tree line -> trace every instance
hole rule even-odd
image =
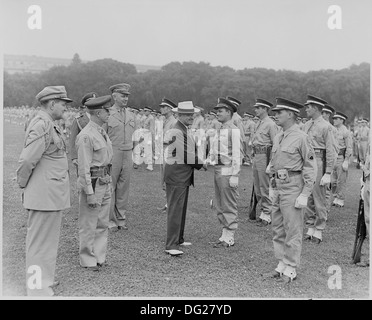
[[[189,100],[209,111],[216,105],[218,97],[230,95],[242,101],[239,114],[249,111],[254,111],[252,107],[256,98],[262,98],[275,103],[275,97],[282,97],[302,103],[306,101],[306,94],[313,94],[324,99],[338,111],[345,113],[351,119],[358,117],[369,117],[370,109],[370,63],[363,63],[339,70],[324,70],[305,72],[259,68],[236,70],[226,66],[213,66],[204,62],[172,62],[164,66],[159,70],[150,70],[143,73],[138,73],[134,65],[109,59],[102,59],[83,63],[76,54],[69,66],[56,66],[39,74],[25,73],[8,74],[4,71],[4,106],[35,105],[35,95],[44,87],[50,85],[64,85],[70,97],[74,100],[72,107],[78,107],[82,97],[85,93],[93,91],[100,95],[110,94],[109,87],[114,84],[126,82],[131,85],[131,95],[129,101],[130,106],[142,107],[147,106],[157,109],[162,98],[166,97],[175,102]],[[306,115],[304,109],[301,114]]]

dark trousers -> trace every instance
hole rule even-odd
[[[183,234],[184,234],[185,221],[187,208],[187,204],[189,191],[189,186],[185,187],[177,186],[166,184],[166,192],[168,212],[167,221],[167,229],[166,250],[178,249],[179,244],[184,242]]]

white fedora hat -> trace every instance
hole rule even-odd
[[[192,114],[198,111],[198,109],[196,108],[194,108],[193,103],[192,101],[184,101],[178,103],[178,107],[171,110],[174,112],[179,113],[187,113]]]

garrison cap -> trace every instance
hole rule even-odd
[[[316,104],[316,105],[324,107],[327,103],[326,101],[318,97],[311,95],[307,95],[307,101],[305,102],[305,106],[311,104]]]
[[[144,107],[143,111],[144,109],[144,111],[148,111],[152,112],[154,110],[152,108],[148,107]]]
[[[109,95],[104,95],[106,96],[96,97],[98,98],[93,98],[86,102],[85,105],[89,110],[108,109],[112,106],[110,105],[106,107],[105,105],[110,102],[111,102],[111,96]]]
[[[122,84],[117,84],[110,87],[109,88],[112,93],[117,92],[129,95],[130,93],[130,85],[125,83],[120,83]]]
[[[322,112],[326,112],[331,113],[331,114],[335,112],[335,108],[334,108],[328,104],[325,104],[324,108],[323,106]]]
[[[254,115],[248,112],[246,112],[242,115],[244,116],[248,116],[250,118],[254,118]]]
[[[301,108],[303,108],[303,105],[299,103],[286,99],[282,98],[278,97],[280,98],[276,98],[276,106],[271,110],[274,111],[285,110],[294,111],[295,113],[299,113]]]
[[[74,100],[72,100],[67,97],[67,93],[65,87],[63,86],[47,86],[41,91],[36,95],[36,99],[41,102],[47,101],[49,100],[56,99],[63,100],[67,102],[71,102]]]
[[[256,101],[255,105],[252,107],[262,107],[262,106],[270,109],[273,105],[272,103],[266,100],[257,98]]]
[[[177,107],[177,105],[175,103],[168,99],[165,98],[164,97],[159,105],[161,107],[170,107],[172,109]]]
[[[81,102],[81,107],[85,107],[85,103],[91,99],[99,97],[98,96],[95,92],[91,92],[86,94],[85,94],[82,99]]]
[[[237,108],[241,105],[241,101],[233,97],[229,96],[227,96],[226,99],[233,103]]]
[[[208,113],[214,116],[218,116],[217,115],[214,111],[211,111]]]
[[[218,103],[214,108],[214,109],[225,108],[233,112],[233,113],[237,112],[237,108],[236,104],[229,100],[225,98],[218,98]]]
[[[344,119],[342,120],[346,121],[348,117],[343,113],[339,112],[335,112],[334,116],[333,114],[333,119],[337,118]]]

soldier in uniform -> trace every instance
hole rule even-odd
[[[167,213],[167,229],[166,252],[172,256],[178,256],[183,254],[183,251],[179,250],[179,246],[188,246],[192,243],[184,241],[184,232],[189,190],[190,185],[194,185],[194,169],[201,169],[203,166],[203,161],[197,158],[195,154],[195,143],[191,134],[187,128],[193,123],[193,115],[197,109],[193,107],[192,101],[185,101],[179,103],[177,108],[171,110],[178,113],[178,120],[172,129],[166,133],[165,141],[174,141],[166,148],[166,155],[164,173],[164,179],[166,186],[167,204],[168,208]]]
[[[337,134],[337,130],[330,122],[330,117],[334,114],[335,110],[336,109],[328,104],[325,104],[325,105],[322,110],[322,116],[330,126],[332,130],[332,132],[334,139],[334,145],[335,159],[336,161],[339,150]],[[325,186],[326,190],[326,201],[327,215],[328,217],[332,203],[332,193],[331,186],[330,184]],[[333,168],[331,176],[332,181],[332,177],[335,170],[336,162]]]
[[[94,92],[90,92],[92,93],[88,93],[82,98],[79,113],[75,118],[71,126],[69,140],[70,138],[70,151],[72,163],[77,167],[78,163],[76,146],[75,145],[77,135],[78,135],[83,128],[87,125],[90,120],[90,115],[86,112],[86,108],[85,103],[91,99],[98,97],[98,95]]]
[[[155,132],[155,120],[152,114],[153,110],[149,107],[145,107],[144,110],[146,118],[144,122],[144,148],[145,164],[147,164],[146,170],[151,171],[153,171],[153,149],[154,143],[153,143]]]
[[[27,295],[32,296],[50,296],[54,295],[52,287],[57,284],[54,280],[57,254],[63,210],[70,208],[70,191],[68,165],[66,150],[66,142],[63,134],[54,121],[62,118],[68,103],[73,102],[68,97],[64,86],[48,86],[36,95],[36,99],[41,103],[41,109],[31,121],[26,131],[24,145],[19,160],[19,166],[17,170],[17,182],[22,190],[23,207],[28,211],[26,246]],[[31,277],[37,271],[41,276],[41,289],[34,285]]]
[[[349,161],[352,154],[352,139],[351,132],[346,128],[345,123],[347,116],[340,112],[336,112],[333,117],[334,124],[337,131],[337,139],[339,150],[337,157],[336,164],[331,178],[332,184],[332,189],[334,196],[333,205],[341,207],[345,206],[344,205],[345,193],[344,193],[346,185],[347,176]]]
[[[268,113],[269,109],[273,106],[273,104],[263,99],[256,99],[256,102],[254,106],[256,115],[260,118],[256,125],[252,140],[254,157],[253,158],[253,167],[254,189],[257,200],[260,205],[260,215],[258,221],[258,226],[265,226],[271,223],[271,201],[269,197],[269,177],[266,171],[267,166],[269,162],[274,138],[277,133],[277,125],[269,118]]]
[[[358,148],[360,163],[362,166],[365,162],[368,142],[369,133],[368,120],[364,118],[364,119],[361,120],[361,125],[358,130],[357,138],[358,144]]]
[[[244,140],[245,146],[245,150],[247,158],[247,159],[243,164],[247,165],[251,165],[252,161],[252,140],[255,128],[255,123],[253,120],[254,115],[253,115],[248,112],[247,112],[245,113],[244,114],[244,119],[246,119],[244,124],[245,138],[245,142]]]
[[[211,148],[208,162],[215,163],[214,178],[215,197],[213,203],[217,213],[217,217],[222,227],[222,234],[218,241],[214,244],[214,247],[229,247],[234,245],[235,241],[235,233],[238,227],[238,210],[237,205],[239,176],[243,154],[244,154],[243,141],[240,131],[234,124],[232,120],[232,116],[237,110],[236,105],[224,98],[219,98],[216,108],[218,121],[222,124]]]
[[[303,128],[304,132],[308,134],[316,156],[317,166],[317,175],[315,185],[309,199],[308,206],[305,211],[306,225],[308,229],[305,236],[305,240],[310,240],[318,244],[322,241],[322,233],[326,226],[327,215],[326,200],[326,185],[331,183],[331,174],[335,161],[335,144],[331,126],[324,119],[321,115],[322,110],[327,102],[322,99],[309,94],[305,104],[307,116],[312,119],[306,123]]]
[[[159,105],[161,114],[166,118],[163,122],[163,130],[161,139],[162,143],[162,148],[160,154],[161,155],[160,164],[161,185],[163,190],[165,191],[164,173],[165,163],[165,151],[167,146],[169,145],[170,141],[166,141],[165,139],[167,132],[173,128],[177,121],[174,117],[172,110],[178,107],[176,104],[167,98],[163,98]],[[164,207],[158,209],[166,213],[167,204],[165,203]]]
[[[126,214],[128,206],[130,183],[130,178],[133,166],[132,154],[133,146],[132,136],[138,127],[134,114],[126,109],[130,92],[130,85],[123,83],[111,86],[110,89],[114,104],[110,110],[110,115],[107,125],[106,123],[102,126],[108,134],[112,143],[113,151],[113,155],[111,175],[113,188],[110,212],[109,228],[127,229],[126,222]]]
[[[111,104],[111,95],[106,95],[98,98],[94,98],[86,102],[86,106],[90,115],[90,121],[77,136],[76,141],[76,145],[78,156],[78,186],[80,191],[79,204],[79,247],[80,265],[83,267],[93,271],[98,271],[98,267],[103,265],[106,260],[109,216],[111,197],[111,179],[110,172],[113,153],[111,142],[102,125],[108,121]]]
[[[274,176],[271,181],[276,189],[272,207],[272,220],[273,242],[275,257],[278,261],[278,265],[274,271],[265,275],[273,278],[277,278],[286,283],[296,280],[297,274],[295,269],[299,267],[302,248],[302,238],[304,219],[304,208],[306,208],[308,200],[314,185],[317,168],[314,151],[311,145],[308,137],[296,124],[296,117],[299,113],[303,105],[283,98],[276,98],[276,106],[271,110],[275,112],[278,123],[284,130],[275,137],[270,164],[270,175]]]

